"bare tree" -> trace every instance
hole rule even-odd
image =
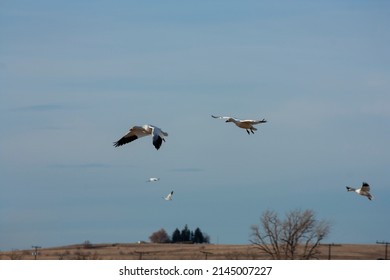
[[[316,258],[319,253],[318,248],[320,241],[328,235],[330,228],[329,223],[324,220],[318,221],[315,216],[314,212],[311,210],[300,211],[302,210],[294,210],[287,213],[284,220],[281,220],[274,211],[267,210],[262,215],[260,219],[260,225],[251,225],[252,232],[250,242],[258,247],[260,250],[268,255],[273,259],[311,259]]]
[[[160,230],[153,233],[152,234],[149,238],[151,242],[156,243],[169,243],[170,241],[170,239],[168,235],[164,229],[160,229]]]

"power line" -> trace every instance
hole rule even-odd
[[[146,254],[154,253],[152,252],[138,251],[137,251],[132,252],[135,254],[138,254],[139,256],[139,258],[137,259],[142,260],[143,259],[143,255]]]
[[[385,246],[385,255],[384,259],[387,260],[388,244],[389,246],[390,242],[384,241],[376,241],[376,244],[384,244]]]
[[[205,255],[205,260],[209,259],[208,258],[209,253],[210,254],[214,254],[211,252],[203,251],[199,251]]]
[[[343,246],[340,244],[331,243],[327,244],[319,244],[323,246],[328,246],[328,260],[331,260],[331,248],[334,246]]]
[[[42,248],[40,247],[42,246],[32,246],[33,249],[34,247],[34,252],[32,252],[32,256],[33,255],[35,260],[37,260],[38,253],[38,249]]]

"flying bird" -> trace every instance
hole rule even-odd
[[[157,127],[152,125],[145,125],[141,126],[134,126],[130,128],[128,133],[123,136],[122,138],[115,142],[114,143],[114,147],[118,147],[133,141],[137,139],[145,136],[152,135],[152,142],[154,146],[157,150],[161,147],[163,140],[165,143],[165,141],[164,137],[168,136],[168,134]]]
[[[150,178],[145,182],[156,182],[160,180],[160,178],[150,177],[152,178]]]
[[[364,182],[362,183],[362,187],[357,189],[347,186],[346,185],[347,192],[352,191],[360,195],[365,196],[370,200],[372,200],[373,196],[370,193],[370,187],[368,183]]]
[[[172,197],[174,192],[172,190],[167,196],[163,197],[162,198],[168,201],[172,200]]]
[[[246,130],[249,135],[251,131],[252,134],[258,129],[253,126],[254,125],[268,122],[264,119],[260,120],[241,120],[236,118],[223,116],[218,116],[210,115],[214,118],[219,119],[224,119],[226,123],[227,122],[232,122],[237,126]]]

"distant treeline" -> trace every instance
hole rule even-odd
[[[149,238],[151,242],[156,243],[210,243],[210,237],[202,232],[200,228],[198,227],[193,231],[189,229],[186,224],[182,230],[176,228],[170,237],[165,230],[166,229],[161,229],[153,233]]]

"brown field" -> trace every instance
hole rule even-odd
[[[137,260],[141,259],[148,260],[202,260],[206,259],[215,260],[247,260],[268,259],[266,255],[262,254],[257,248],[252,245],[224,245],[202,244],[152,244],[148,243],[144,244],[132,243],[118,243],[114,244],[84,244],[47,248],[39,248],[37,260]],[[385,258],[385,245],[340,244],[340,245],[331,247],[331,259],[340,260],[373,260]],[[29,250],[20,250],[4,252],[0,252],[0,260],[32,260],[36,257],[33,255],[34,249]],[[325,260],[329,258],[329,246],[321,245],[319,259]]]

